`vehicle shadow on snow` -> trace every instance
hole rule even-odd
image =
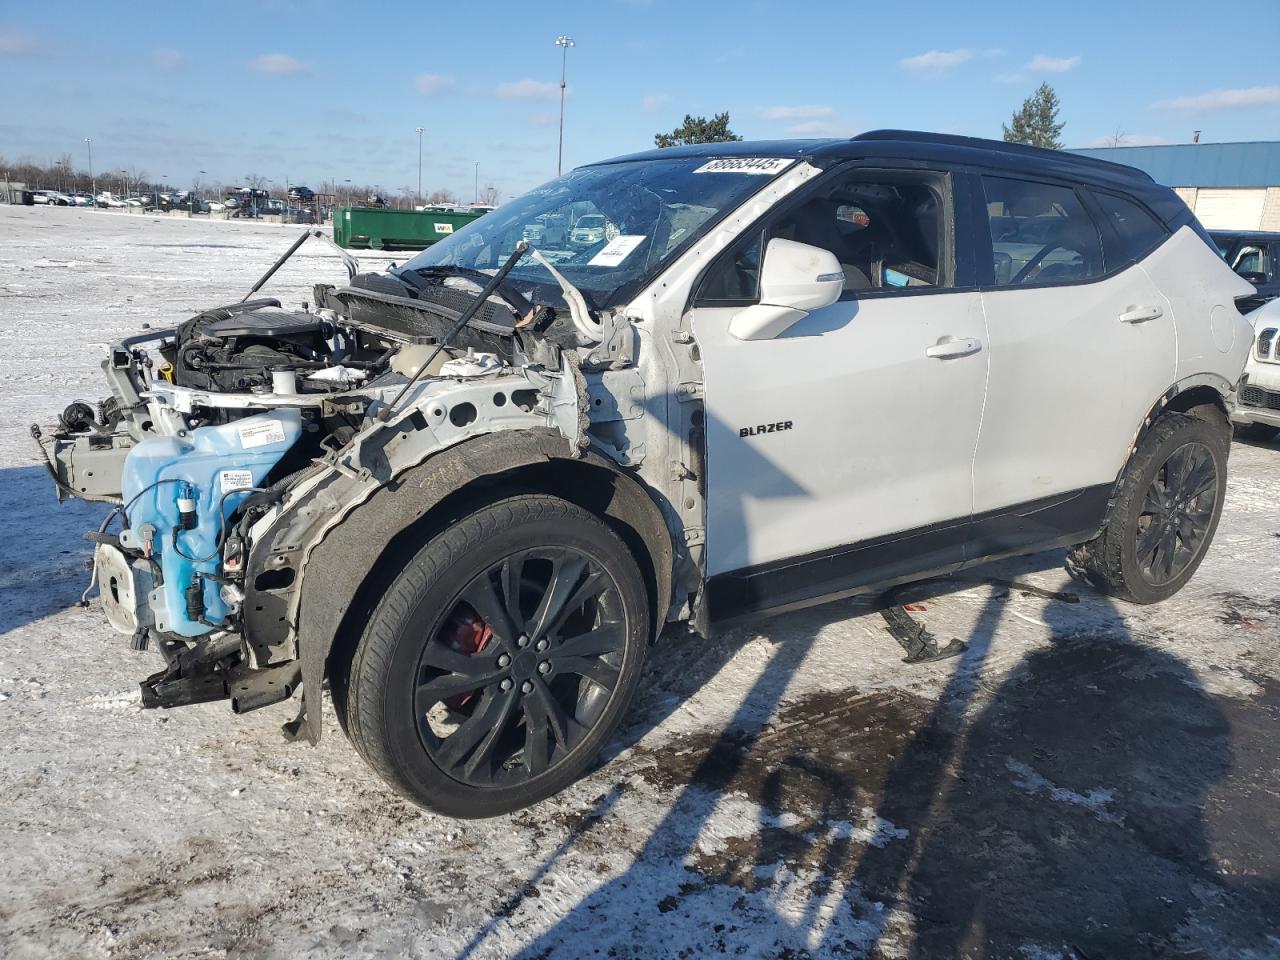
[[[1268,799],[1278,786],[1269,746],[1280,733],[1280,687],[1269,685],[1259,704],[1212,698],[1182,661],[1132,637],[1111,601],[1085,590],[1078,605],[1046,598],[1039,616],[1052,632],[1049,645],[1033,650],[991,691],[981,676],[1010,611],[1010,590],[993,588],[958,659],[916,669],[948,671],[944,693],[935,703],[900,687],[883,692],[838,691],[783,702],[784,692],[825,622],[849,616],[846,604],[767,621],[759,633],[789,635],[722,732],[681,738],[654,751],[646,778],[673,800],[625,872],[586,897],[518,955],[524,958],[578,957],[585,946],[616,956],[859,956],[909,953],[912,957],[1036,955],[1050,957],[1264,954],[1276,946],[1272,905],[1280,900],[1280,845]],[[676,700],[705,683],[735,652],[732,642],[679,676]],[[1060,562],[1060,551],[998,567],[1003,577]],[[586,823],[607,822],[619,798],[614,790],[583,817]],[[724,807],[759,811],[754,820],[725,823]],[[1217,799],[1215,790],[1228,776],[1247,785]],[[643,729],[670,712],[658,707],[643,712]],[[949,591],[946,582],[927,586],[932,597]],[[1247,877],[1226,877],[1218,862]],[[483,932],[462,953],[480,947]]]
[[[77,603],[90,578],[84,563],[92,558],[92,545],[82,539],[84,531],[98,527],[111,507],[74,500],[59,505],[52,481],[43,465],[0,468],[0,512],[7,520],[9,535],[0,539],[0,636]]]

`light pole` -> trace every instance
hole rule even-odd
[[[479,161],[474,161],[474,181],[473,204],[479,204],[478,179],[478,175]]]
[[[351,180],[348,178],[343,180],[346,185],[345,191],[346,189],[346,201],[345,206],[350,207],[351,203],[351,198],[350,189]]]
[[[91,138],[85,138],[84,142],[86,143],[88,151],[88,157],[89,173],[91,181],[91,193],[96,204],[97,195],[96,184],[96,179],[93,174],[92,147],[92,142]]]
[[[560,84],[560,106],[559,139],[557,169],[557,175],[561,175],[562,169],[564,120],[565,89],[566,85],[565,79],[567,62],[567,50],[575,45],[573,38],[562,35],[555,39],[555,44],[562,48],[562,72]]]
[[[418,171],[417,198],[416,207],[422,206],[422,149],[424,128],[420,126],[415,129],[419,137],[418,150]]]

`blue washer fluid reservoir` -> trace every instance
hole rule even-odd
[[[127,525],[138,539],[145,524],[154,526],[153,556],[158,560],[164,582],[155,590],[162,602],[151,604],[157,630],[189,637],[210,633],[212,626],[188,617],[188,591],[197,575],[219,572],[218,540],[223,522],[249,494],[226,492],[259,485],[282,456],[301,437],[301,414],[297,409],[281,408],[223,425],[200,427],[183,436],[160,436],[143,439],[127,454],[122,481],[123,501],[128,506]],[[205,620],[218,624],[232,612],[220,596],[219,583],[205,576],[200,576]],[[182,530],[179,501],[195,503],[194,527]],[[218,515],[221,502],[224,518]]]

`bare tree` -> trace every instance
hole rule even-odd
[[[255,174],[247,174],[244,179],[246,186],[253,190],[264,190],[268,183],[268,178]]]
[[[447,189],[437,189],[429,194],[425,200],[426,204],[431,205],[450,205],[458,203],[457,195]]]
[[[1106,140],[1106,146],[1113,148],[1123,146],[1127,138],[1127,134],[1121,127],[1117,127],[1114,131]]]
[[[501,196],[501,192],[492,184],[486,184],[484,188],[480,191],[480,195],[477,199],[479,203],[491,206],[497,206]]]

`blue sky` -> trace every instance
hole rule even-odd
[[[252,174],[312,185],[349,178],[396,190],[417,185],[418,126],[424,127],[423,191],[443,186],[470,200],[474,166],[508,198],[555,175],[560,51],[552,41],[562,32],[577,40],[569,53],[565,167],[652,146],[653,133],[675,127],[685,115],[730,111],[734,130],[749,138],[839,136],[889,126],[999,137],[1002,122],[1043,79],[1057,88],[1068,146],[1101,145],[1120,131],[1130,143],[1183,142],[1198,128],[1204,141],[1280,139],[1280,3],[1270,0],[1242,7],[1198,2],[894,3],[660,0],[520,3],[342,3],[313,0],[207,3],[0,2],[0,157],[50,160],[68,152],[85,165],[84,137],[91,137],[97,170],[129,168],[182,186],[199,174],[230,184]]]

